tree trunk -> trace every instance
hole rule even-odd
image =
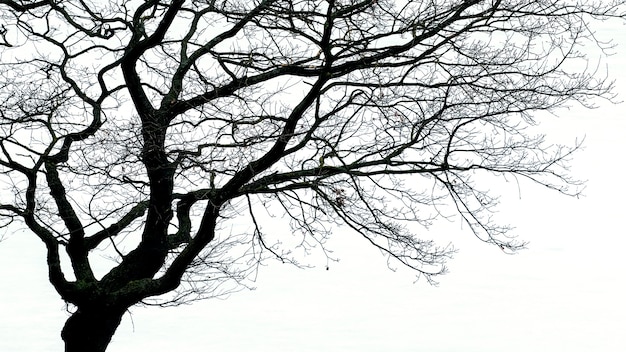
[[[65,352],[104,352],[111,341],[112,337],[120,323],[126,309],[113,308],[99,308],[93,309],[89,308],[87,309],[78,309],[66,322],[61,334],[62,338],[65,343]]]

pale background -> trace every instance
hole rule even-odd
[[[575,107],[544,123],[543,131],[570,144],[577,137],[585,137],[585,149],[577,154],[572,164],[572,173],[579,178],[588,180],[585,196],[578,199],[561,196],[536,186],[524,185],[520,197],[515,186],[506,188],[500,215],[516,226],[515,234],[530,242],[529,248],[514,256],[504,255],[498,248],[482,244],[465,231],[459,223],[444,224],[433,229],[445,245],[450,239],[460,251],[449,264],[450,273],[440,278],[440,286],[431,288],[424,280],[414,284],[412,274],[405,271],[390,272],[383,257],[348,231],[338,231],[330,245],[342,260],[326,270],[322,262],[318,268],[302,270],[276,264],[263,268],[255,284],[256,290],[237,293],[225,300],[217,299],[177,308],[135,308],[125,318],[109,348],[109,352],[152,351],[218,351],[222,352],[255,351],[337,352],[342,351],[551,351],[626,351],[626,256],[626,218],[624,214],[626,159],[626,104],[612,105],[598,100],[599,108],[591,111]],[[5,237],[0,247],[0,351],[63,351],[60,331],[67,316],[63,304],[46,280],[44,246],[27,232],[17,232]],[[615,40],[620,46],[613,50],[615,54],[599,66],[601,71],[608,69],[622,100],[626,97],[626,27],[616,22],[597,28],[600,38]]]

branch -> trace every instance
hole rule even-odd
[[[85,246],[89,251],[95,248],[106,239],[114,237],[133,222],[144,215],[148,206],[147,200],[139,203],[132,208],[117,222],[85,239]]]

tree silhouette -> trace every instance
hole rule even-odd
[[[538,111],[552,111],[573,102],[590,107],[593,97],[611,98],[611,84],[591,70],[579,70],[589,59],[579,50],[585,43],[607,48],[595,39],[589,26],[593,20],[624,17],[624,1],[490,0],[266,0],[64,1],[0,1],[0,125],[1,215],[6,229],[14,221],[39,237],[46,246],[49,278],[56,291],[74,309],[62,332],[67,351],[104,351],[127,308],[152,298],[155,304],[173,304],[218,295],[237,286],[265,260],[273,258],[299,266],[307,253],[318,252],[330,259],[325,243],[332,229],[340,225],[359,234],[395,262],[408,267],[429,280],[441,272],[454,249],[419,238],[416,232],[440,218],[458,214],[480,240],[512,252],[525,245],[508,234],[509,227],[495,223],[489,215],[498,201],[483,182],[485,175],[525,178],[567,194],[577,194],[579,184],[567,176],[567,159],[578,146],[551,145],[530,131]],[[278,235],[266,213],[287,217],[293,236]],[[104,253],[112,260],[104,270],[96,253]]]

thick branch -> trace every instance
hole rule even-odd
[[[89,250],[96,248],[101,243],[108,238],[113,238],[133,222],[143,216],[148,206],[148,202],[144,201],[137,204],[126,213],[119,221],[100,231],[90,236],[85,239],[85,247]]]

